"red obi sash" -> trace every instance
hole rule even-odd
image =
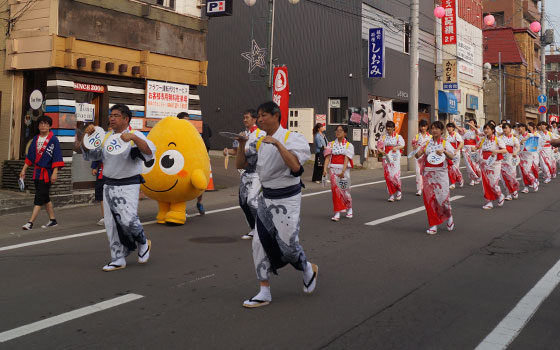
[[[469,140],[464,140],[464,144],[467,146],[476,146],[476,140],[472,139],[467,139]]]
[[[506,146],[506,148],[508,152],[509,153],[513,153],[513,146]]]
[[[483,159],[487,159],[492,155],[492,151],[483,151]],[[503,154],[499,153],[498,155],[497,153],[497,160],[503,160]]]

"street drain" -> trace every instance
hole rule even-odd
[[[220,244],[235,243],[237,239],[233,238],[224,236],[206,236],[204,237],[195,237],[190,239],[189,241],[196,243],[211,244]]]

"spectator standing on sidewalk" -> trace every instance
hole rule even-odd
[[[58,174],[58,170],[64,166],[60,144],[58,139],[50,129],[52,125],[52,119],[47,116],[40,116],[37,121],[38,122],[39,134],[34,137],[30,145],[23,168],[20,174],[20,179],[25,179],[26,171],[30,165],[34,165],[33,179],[35,184],[35,193],[34,206],[31,217],[27,223],[22,226],[22,230],[31,230],[42,206],[44,205],[49,217],[49,222],[41,227],[43,228],[56,226],[57,222],[55,218],[54,210],[52,202],[50,198],[50,186],[57,181]]]
[[[314,168],[312,177],[312,181],[316,183],[321,183],[323,172],[324,165],[325,161],[325,157],[324,152],[328,144],[328,141],[324,133],[326,127],[321,123],[317,123],[313,129],[314,140],[315,152],[315,157]]]

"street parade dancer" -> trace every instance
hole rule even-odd
[[[299,243],[301,197],[303,165],[311,156],[308,142],[302,134],[288,131],[281,126],[281,111],[275,102],[266,102],[257,109],[259,127],[266,132],[268,136],[262,137],[250,144],[247,153],[238,151],[245,149],[246,139],[240,137],[236,162],[238,170],[247,167],[246,154],[258,153],[256,170],[262,185],[257,212],[257,234],[252,240],[253,256],[257,278],[260,283],[260,291],[253,297],[243,302],[243,307],[254,308],[267,305],[272,301],[269,281],[271,272],[277,275],[277,270],[288,264],[303,273],[303,292],[312,293],[316,287],[318,266],[309,262],[302,247]]]
[[[392,202],[401,200],[402,196],[401,169],[400,159],[401,161],[401,151],[405,146],[405,142],[401,135],[397,134],[395,131],[395,123],[389,120],[386,124],[386,133],[378,143],[377,147],[379,152],[383,157],[383,163],[384,175],[386,182],[389,195],[388,201]]]
[[[533,122],[529,122],[528,121],[527,126],[528,131],[531,136],[537,136],[539,139],[539,145],[543,144],[542,143],[542,139],[535,123]],[[538,173],[540,169],[540,155],[538,151],[532,153],[533,159],[533,161],[537,169],[537,180],[538,178]]]
[[[467,122],[468,129],[463,129],[464,131],[462,137],[464,141],[463,153],[467,174],[470,180],[469,186],[474,186],[478,184],[482,181],[482,177],[480,167],[478,163],[478,158],[473,159],[474,152],[478,152],[477,146],[480,139],[477,125],[476,120],[472,119]]]
[[[37,120],[39,132],[33,139],[31,143],[22,169],[19,175],[20,181],[24,181],[28,167],[34,165],[33,178],[36,190],[35,192],[34,205],[31,216],[28,222],[22,226],[22,230],[31,230],[36,219],[39,214],[42,207],[45,206],[49,219],[48,223],[42,226],[42,228],[57,226],[57,221],[55,217],[53,204],[50,198],[50,187],[57,181],[59,168],[63,168],[64,164],[60,144],[58,139],[50,129],[52,125],[52,119],[48,116],[40,116]]]
[[[533,136],[527,130],[527,125],[523,123],[519,123],[519,136],[521,151],[519,154],[520,158],[520,168],[524,185],[524,188],[520,191],[523,193],[529,193],[529,186],[532,187],[535,192],[537,192],[539,188],[538,173],[538,168],[534,162],[534,152],[531,152],[526,148],[525,143],[529,137]]]
[[[505,198],[500,188],[499,184],[501,172],[501,166],[503,155],[507,151],[502,139],[495,134],[495,125],[489,122],[485,124],[484,129],[485,136],[479,144],[479,148],[482,152],[482,156],[480,161],[483,181],[484,198],[486,199],[486,204],[481,208],[486,209],[493,209],[493,200],[497,200],[499,207],[503,206]]]
[[[538,133],[541,138],[543,142],[543,146],[539,153],[540,161],[540,166],[543,173],[544,181],[545,184],[549,183],[552,178],[556,178],[556,163],[553,159],[552,149],[550,141],[552,140],[552,133],[547,130],[548,126],[546,122],[543,121],[538,123]]]
[[[353,218],[352,203],[352,199],[350,193],[350,168],[353,168],[354,147],[346,138],[348,130],[347,126],[343,125],[338,125],[335,130],[336,139],[328,144],[324,152],[325,160],[323,175],[330,177],[334,215],[331,220],[336,222],[340,220],[340,213],[346,211],[346,218]]]
[[[256,153],[249,155],[246,154],[247,165],[244,169],[240,169],[241,177],[239,192],[239,204],[245,215],[246,220],[251,230],[250,232],[242,236],[242,239],[247,240],[253,239],[256,229],[256,221],[258,201],[258,197],[261,187],[258,175],[256,172],[257,154]],[[258,128],[256,124],[257,118],[257,112],[253,109],[249,109],[243,113],[243,120],[246,130],[240,134],[249,138],[245,145],[245,153],[250,144],[262,137],[267,135],[264,131]],[[237,155],[237,150],[239,145],[239,141],[234,141],[234,149],[224,149],[224,155]]]
[[[502,163],[501,173],[503,182],[508,193],[504,200],[518,199],[519,183],[517,179],[517,170],[516,161],[520,148],[520,144],[518,138],[513,135],[511,125],[507,122],[502,125],[503,132],[502,139],[506,148],[507,152]]]
[[[424,148],[427,143],[432,137],[428,130],[429,126],[428,122],[425,120],[420,120],[418,128],[419,128],[419,133],[415,137],[412,142],[414,147],[419,151],[420,149]],[[421,197],[423,189],[423,176],[421,170],[421,164],[422,160],[417,158],[416,171],[416,188],[417,190],[416,195]]]
[[[156,149],[153,143],[141,132],[135,132],[130,127],[131,113],[127,105],[117,104],[110,108],[109,124],[112,131],[106,134],[100,147],[90,151],[82,146],[85,160],[103,160],[105,181],[103,198],[104,210],[104,222],[110,246],[111,261],[103,267],[103,271],[115,271],[126,267],[126,257],[138,247],[138,263],[143,264],[148,261],[151,249],[151,241],[147,239],[137,214],[140,186],[143,182],[142,173],[144,163],[153,159]],[[85,134],[90,135],[94,133],[96,128],[90,124],[85,130]],[[123,153],[118,153],[120,147],[124,147]]]
[[[448,123],[446,126],[448,134],[446,139],[449,144],[455,149],[453,158],[447,161],[448,165],[448,169],[450,184],[450,189],[455,189],[456,183],[458,183],[459,187],[463,187],[464,183],[463,177],[460,168],[460,162],[462,149],[464,145],[464,141],[460,134],[456,131],[456,127],[454,123]]]
[[[450,192],[447,159],[452,159],[455,155],[455,148],[443,137],[444,127],[442,121],[434,121],[431,126],[431,131],[432,139],[427,142],[428,143],[415,154],[416,158],[421,160],[424,186],[423,187],[423,198],[428,220],[430,226],[426,232],[431,235],[436,234],[439,225],[447,221],[447,230],[452,231],[455,225],[453,220],[450,202]]]

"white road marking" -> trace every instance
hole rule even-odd
[[[540,306],[557,286],[560,282],[560,259],[539,281],[518,303],[511,311],[496,327],[474,350],[495,350],[506,349],[515,339],[537,311]]]
[[[0,343],[9,341],[19,337],[23,336],[51,327],[82,317],[101,311],[103,311],[144,297],[141,295],[131,293],[119,297],[82,308],[26,325],[0,333]]]
[[[214,277],[215,275],[216,274],[211,274],[209,275],[208,275],[196,278],[192,280],[178,284],[177,287],[182,287],[185,285],[196,282],[210,278]]]
[[[365,223],[365,225],[373,226],[390,221],[403,217],[417,213],[425,210],[424,206],[416,208],[400,213],[386,217],[369,222]],[[449,199],[452,201],[459,199],[464,198],[464,196],[455,196]]]
[[[0,247],[0,252],[5,251],[43,244],[67,239],[78,238],[105,232],[107,231],[104,229],[70,235],[35,241],[28,242],[9,246]],[[229,211],[239,209],[241,208],[238,206],[233,206],[231,207],[223,208],[214,210],[206,211],[206,215]],[[352,188],[373,185],[386,182],[384,179],[379,181],[370,182],[351,186]],[[305,194],[302,195],[302,197],[308,197],[327,193],[331,193],[331,189],[322,191]],[[142,225],[144,226],[157,223],[154,219],[153,221],[143,222]],[[197,212],[196,214],[189,214],[188,217],[199,216],[201,215]],[[408,176],[401,177],[401,179],[405,179],[410,178],[416,175],[410,175]]]

